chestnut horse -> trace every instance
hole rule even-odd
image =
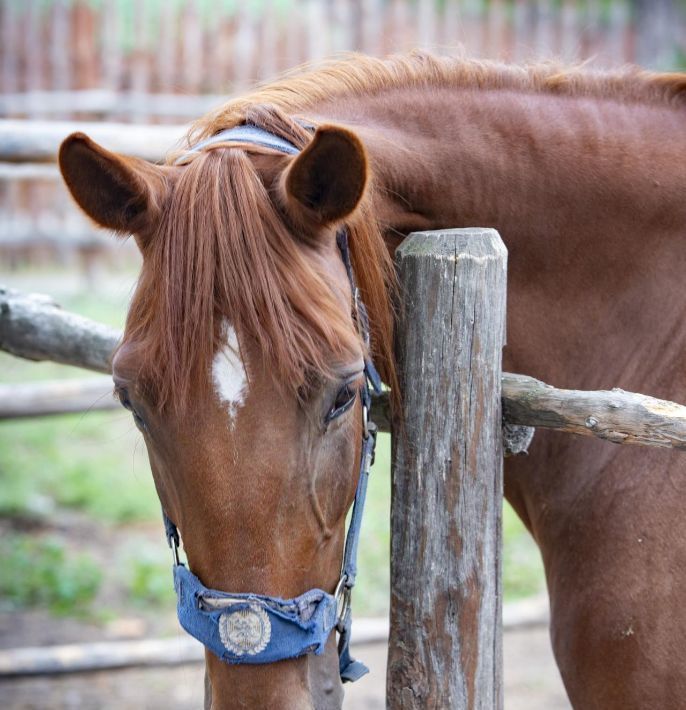
[[[347,407],[360,383],[364,349],[351,318],[351,291],[334,239],[338,227],[348,229],[354,269],[372,324],[372,352],[388,383],[394,384],[392,352],[393,252],[407,232],[447,227],[492,226],[499,230],[509,250],[508,340],[503,366],[567,388],[592,389],[615,387],[686,401],[684,275],[686,271],[686,74],[602,73],[544,65],[519,67],[417,54],[381,60],[355,56],[285,77],[223,107],[193,125],[188,146],[241,123],[258,126],[302,149],[295,157],[256,145],[214,144],[161,167],[110,153],[79,133],[66,140],[59,155],[63,175],[78,204],[98,223],[122,234],[133,233],[143,255],[142,271],[113,368],[118,390],[143,431],[160,500],[181,531],[190,567],[208,587],[289,597],[315,586],[332,593],[340,570],[345,514],[355,490],[360,429],[359,401]],[[685,461],[681,453],[611,446],[603,442],[539,430],[528,457],[506,462],[506,494],[542,550],[551,604],[551,633],[554,652],[572,704],[585,710],[684,707],[686,670],[682,655],[686,616],[682,610],[686,573]],[[207,653],[208,699],[212,708],[326,708],[341,706],[334,639],[324,653],[263,666],[225,664]],[[343,403],[343,415],[327,420]]]

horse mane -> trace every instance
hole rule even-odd
[[[372,95],[396,89],[415,87],[434,87],[495,90],[508,90],[616,100],[621,102],[666,103],[686,102],[686,72],[657,73],[630,66],[614,70],[592,70],[587,63],[568,65],[554,61],[515,65],[460,56],[437,56],[425,51],[417,50],[409,53],[380,58],[351,53],[315,64],[301,66],[243,96],[233,99],[193,123],[188,138],[192,142],[243,122],[246,113],[254,104],[268,104],[288,114],[347,96]]]
[[[298,238],[285,213],[262,180],[249,154],[274,152],[252,145],[239,148],[212,149],[191,154],[170,193],[157,234],[144,247],[145,260],[127,319],[125,338],[136,342],[139,348],[140,377],[159,407],[183,408],[191,392],[209,385],[208,373],[227,318],[242,338],[252,338],[279,384],[300,396],[313,377],[327,377],[359,347],[360,338],[349,313],[342,310],[330,283],[312,253],[318,247]],[[372,196],[368,193],[347,226],[356,278],[372,323],[372,354],[388,384],[396,385],[392,355],[392,299],[393,269],[380,232],[370,213]],[[256,106],[246,114],[250,120],[303,148],[311,138],[310,132],[277,110]]]

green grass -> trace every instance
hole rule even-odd
[[[123,412],[92,412],[82,415],[70,415],[40,419],[0,422],[0,515],[30,517],[50,516],[60,507],[78,510],[101,522],[117,523],[156,519],[159,515],[159,506],[146,459],[144,448],[128,414]]]
[[[150,545],[137,545],[135,550],[131,550],[124,558],[122,568],[125,572],[122,582],[123,587],[132,601],[140,607],[153,607],[166,606],[171,609],[175,604],[175,595],[172,583],[171,556],[166,544],[161,551],[160,546]]]
[[[505,601],[511,601],[533,595],[544,591],[545,587],[544,574],[542,560],[537,546],[519,518],[509,504],[505,501],[503,507],[503,585]]]
[[[102,579],[102,570],[90,556],[83,554],[68,554],[62,542],[55,539],[36,538],[31,536],[12,534],[4,537],[0,553],[0,601],[5,608],[37,607],[46,608],[59,615],[86,616],[97,593]]]

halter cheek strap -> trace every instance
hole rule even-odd
[[[382,390],[381,380],[371,360],[365,358],[365,383],[361,390],[363,421],[363,436],[359,475],[350,522],[346,537],[341,575],[333,595],[319,589],[312,589],[291,600],[250,593],[233,594],[207,588],[179,559],[179,530],[163,510],[163,517],[166,537],[173,554],[174,585],[177,595],[177,614],[183,628],[202,643],[223,661],[234,664],[262,664],[298,657],[308,653],[321,654],[333,628],[338,630],[339,669],[342,682],[355,681],[367,673],[369,668],[351,657],[349,648],[352,622],[351,593],[357,576],[357,552],[370,468],[373,462],[377,427],[368,419],[372,392],[379,394]],[[255,126],[243,125],[219,133],[199,143],[176,162],[184,162],[188,156],[220,143],[244,143],[255,144],[289,154],[299,154],[299,149],[287,141]],[[358,325],[365,343],[369,347],[369,329],[367,313],[355,283],[346,230],[341,230],[337,236],[337,242],[350,282]]]

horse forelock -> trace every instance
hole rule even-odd
[[[141,378],[159,407],[181,408],[211,382],[210,369],[227,321],[243,337],[253,338],[280,386],[297,394],[312,376],[332,376],[334,364],[360,346],[349,313],[345,313],[312,251],[315,247],[302,240],[289,228],[246,151],[240,148],[212,149],[192,156],[173,187],[159,228],[145,249],[143,267],[127,320],[125,339],[136,341]],[[389,382],[393,382],[391,293],[392,267],[378,227],[370,214],[369,195],[349,224],[352,258],[357,268],[359,284],[373,323],[373,349]],[[287,118],[255,109],[263,124],[273,122],[269,129],[303,146],[310,135]]]

